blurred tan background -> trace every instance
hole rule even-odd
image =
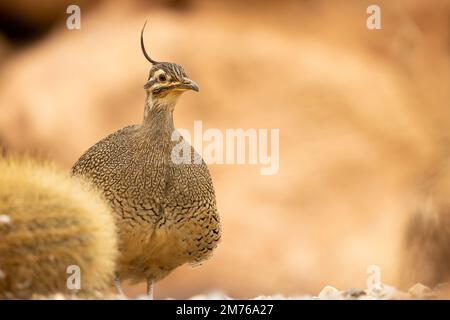
[[[202,120],[205,128],[280,128],[280,172],[273,176],[259,176],[259,166],[215,165],[210,167],[215,184],[223,226],[223,240],[214,257],[199,268],[182,267],[156,285],[156,298],[184,298],[207,291],[220,290],[234,297],[246,298],[264,294],[316,294],[326,284],[341,288],[366,286],[366,268],[373,264],[381,266],[383,283],[398,283],[400,238],[417,180],[448,152],[450,112],[450,1],[439,0],[429,1],[247,1],[244,5],[239,1],[76,1],[81,8],[81,30],[69,30],[65,28],[66,8],[73,1],[0,1],[0,145],[9,152],[25,152],[54,161],[68,169],[87,148],[106,135],[129,124],[140,122],[143,116],[144,84],[150,67],[140,51],[139,32],[145,20],[150,19],[145,38],[147,48],[154,59],[178,62],[200,86],[200,94],[184,94],[175,111],[175,126],[192,130],[194,120]],[[375,3],[381,7],[382,30],[366,29],[367,6]],[[125,288],[131,296],[144,293],[144,284]]]

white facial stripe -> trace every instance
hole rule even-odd
[[[158,81],[158,77],[161,75],[165,75],[168,82],[169,81],[171,80],[171,76],[164,71],[163,69],[160,69],[156,71],[153,75],[152,79],[156,81],[156,82]]]
[[[165,74],[165,71],[161,69],[157,70],[154,74],[153,77],[156,78],[160,75],[163,74]]]

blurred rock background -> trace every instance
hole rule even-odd
[[[142,120],[144,96],[143,87],[150,66],[140,52],[139,33],[144,21],[149,19],[145,45],[156,60],[174,61],[184,66],[187,72],[202,87],[199,94],[186,93],[175,110],[175,126],[192,130],[194,120],[202,120],[205,128],[280,128],[280,172],[273,176],[259,176],[259,166],[211,165],[223,224],[223,240],[214,258],[198,268],[182,267],[156,285],[156,298],[185,298],[203,292],[220,289],[232,297],[241,298],[278,293],[285,295],[315,294],[328,283],[338,288],[365,287],[368,265],[380,265],[383,282],[395,285],[403,271],[399,266],[400,241],[405,219],[409,213],[416,181],[448,152],[450,111],[450,0],[375,1],[381,8],[382,30],[368,30],[366,9],[373,1],[217,1],[182,0],[162,1],[122,1],[0,0],[0,145],[9,152],[26,153],[53,160],[67,168],[91,145],[114,130]],[[81,6],[81,30],[68,30],[65,25],[66,9],[70,3]],[[144,284],[126,286],[127,293],[132,296],[144,293]]]

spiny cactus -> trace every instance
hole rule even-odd
[[[81,180],[64,173],[51,164],[40,164],[28,158],[0,158],[0,298],[30,298],[34,294],[43,295],[74,292],[77,286],[68,286],[71,282],[70,276],[80,276],[81,293],[104,289],[112,283],[117,253],[117,238],[113,216],[100,195]]]

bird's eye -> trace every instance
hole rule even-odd
[[[165,75],[161,74],[160,76],[159,74],[158,81],[162,82],[166,81],[167,77]]]

